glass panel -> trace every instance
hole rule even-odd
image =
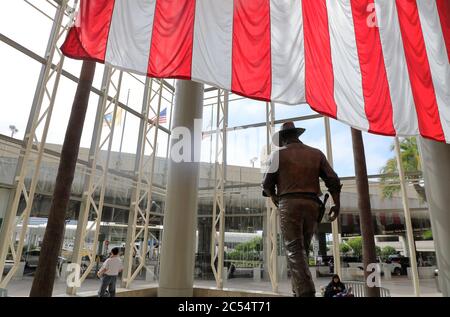
[[[0,64],[1,74],[0,79],[1,105],[3,110],[0,119],[0,133],[6,135],[19,139],[23,139],[36,88],[41,68],[41,64],[18,52],[14,49],[0,42],[0,56],[8,56],[8,58],[0,58]],[[13,109],[15,111],[5,111],[6,108]],[[15,126],[15,129],[11,130],[10,125]],[[18,64],[21,67],[18,69]],[[26,70],[26,72],[19,71]]]
[[[0,1],[0,29],[3,34],[29,49],[42,56],[44,56],[53,21],[38,11],[25,1]],[[43,11],[53,19],[56,9],[44,1],[33,1],[33,4]],[[9,62],[13,65],[19,65],[21,64],[12,63],[10,59]],[[30,31],[31,29],[34,35],[30,36]]]

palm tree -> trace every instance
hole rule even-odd
[[[362,241],[362,249],[363,263],[366,268],[372,263],[376,263],[376,258],[377,256],[374,235],[374,225],[372,219],[372,214],[370,200],[365,153],[362,132],[351,127],[352,144],[354,159],[356,186],[358,197],[358,206],[360,218],[360,226]],[[366,293],[368,297],[380,297],[379,287],[366,287]],[[365,270],[364,274],[366,281],[369,277],[369,272]]]
[[[425,189],[423,185],[420,184],[421,178],[420,172],[421,170],[421,165],[417,142],[415,136],[410,138],[405,138],[400,141],[401,160],[404,168],[406,181],[412,182],[415,190],[419,196],[424,201],[426,201]],[[388,160],[385,165],[380,171],[381,174],[387,174],[386,176],[382,176],[380,181],[382,188],[383,197],[390,198],[396,193],[400,191],[400,188],[396,156]],[[391,151],[395,150],[395,145],[391,144]]]
[[[81,70],[80,77],[69,120],[61,153],[57,176],[48,218],[47,226],[45,232],[43,240],[37,268],[30,293],[30,297],[51,297],[53,292],[58,256],[61,249],[64,237],[64,232],[66,217],[66,211],[69,203],[72,184],[74,178],[80,143],[84,124],[93,80],[95,72],[96,64],[94,61],[84,61]]]

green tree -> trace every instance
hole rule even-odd
[[[363,256],[362,255],[362,250],[363,246],[362,237],[354,237],[356,238],[352,238],[347,241],[347,245],[352,249],[354,256],[359,257]]]
[[[376,249],[376,253],[377,257],[380,257],[382,254],[382,249],[378,246],[376,246],[375,249]]]
[[[231,251],[227,253],[226,258],[232,260],[241,260],[256,261],[260,260],[260,257],[262,249],[262,237],[257,237],[249,241],[235,245],[237,246]]]
[[[423,232],[422,237],[425,240],[431,240],[433,239],[433,235],[431,230],[427,230]]]
[[[405,178],[414,184],[414,189],[422,200],[426,202],[425,188],[419,184],[420,176],[416,173],[421,171],[421,166],[416,137],[412,137],[410,138],[405,138],[400,141],[401,160],[406,174]],[[384,198],[391,198],[393,194],[399,192],[400,190],[397,161],[395,156],[389,159],[379,172],[382,174],[389,174],[381,177],[380,181],[382,188],[382,193]],[[395,150],[395,145],[391,144],[391,151]]]
[[[394,247],[390,246],[386,246],[382,248],[381,252],[381,256],[383,260],[387,260],[390,255],[394,255],[398,253],[397,252]]]
[[[348,245],[345,243],[341,243],[340,246],[340,251],[342,254],[346,254],[350,252],[351,250],[352,252],[352,250],[349,245]]]

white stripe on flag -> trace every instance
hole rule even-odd
[[[147,74],[148,69],[150,49],[156,0],[141,0],[125,1],[115,1],[115,5],[111,24],[105,61],[110,64],[125,70],[131,70],[143,74]]]
[[[448,59],[443,33],[441,28],[439,15],[437,10],[436,1],[431,1],[417,0],[417,5],[429,63],[439,112],[441,124],[445,136],[446,142],[450,142],[450,65]]]
[[[233,1],[225,0],[196,0],[196,6],[193,47],[192,66],[192,79],[230,90],[231,88],[232,53],[233,17]]]
[[[271,52],[272,74],[272,88],[271,99],[279,102],[300,104],[305,102],[305,67],[304,44],[302,7],[301,0],[294,1],[290,0],[270,0],[270,7],[271,33]]]
[[[395,1],[389,0],[375,0],[377,17],[386,71],[390,89],[393,111],[393,122],[397,135],[413,135],[419,133],[418,120],[411,87],[400,28]]]
[[[337,106],[337,118],[342,121],[353,126],[366,131],[370,128],[365,112],[365,107],[362,84],[362,78],[356,42],[353,19],[350,0],[346,0],[336,1],[326,1],[329,23],[332,62],[334,75],[334,95]]]

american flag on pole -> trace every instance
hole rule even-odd
[[[167,108],[166,108],[162,110],[159,115],[159,124],[162,124],[167,122]],[[150,120],[155,121],[157,119],[157,115]]]
[[[73,58],[94,60],[151,77],[188,79],[216,86],[250,98],[293,105],[308,103],[312,109],[361,130],[384,135],[410,136],[419,134],[427,138],[450,143],[450,0],[172,0],[82,0],[76,25],[72,27],[62,48],[65,55]]]

